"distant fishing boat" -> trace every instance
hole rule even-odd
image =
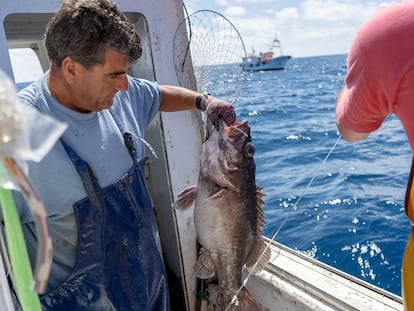
[[[287,61],[292,57],[289,55],[283,55],[281,44],[280,40],[276,37],[274,38],[271,50],[264,53],[260,52],[259,54],[255,54],[255,50],[246,57],[243,57],[241,65],[244,70],[252,71],[273,70],[281,70],[285,68]],[[276,49],[279,51],[279,55],[274,52],[274,49]]]

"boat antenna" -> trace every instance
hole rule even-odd
[[[280,55],[284,55],[283,54],[281,43],[279,39],[279,36],[277,32],[274,37],[272,47],[272,52],[274,47],[275,49],[275,47],[279,49],[280,53]]]

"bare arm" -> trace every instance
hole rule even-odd
[[[346,141],[350,142],[354,142],[362,140],[368,137],[369,135],[369,133],[363,133],[355,132],[349,129],[337,122],[337,127],[339,132]]]
[[[347,128],[342,124],[339,121],[337,117],[336,122],[336,124],[339,132],[346,141],[350,142],[354,142],[362,140],[368,137],[370,133],[364,133],[356,132]],[[338,94],[336,102],[337,106],[340,100],[344,89],[342,89]]]
[[[182,87],[166,85],[159,85],[162,93],[162,99],[161,104],[159,110],[166,112],[178,111],[194,109],[196,108],[196,99],[199,94],[198,92],[187,89]]]
[[[219,116],[223,118],[228,126],[232,125],[236,119],[234,108],[232,104],[209,95],[205,97],[199,93],[185,88],[167,85],[161,85],[160,88],[162,95],[162,99],[159,110],[165,112],[188,110],[197,108],[206,111],[208,118],[217,129],[218,127]]]

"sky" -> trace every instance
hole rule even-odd
[[[272,44],[273,39],[276,35],[281,42],[283,54],[299,57],[339,54],[347,54],[351,44],[361,24],[372,16],[378,8],[398,1],[333,0],[307,0],[301,1],[291,0],[183,0],[190,14],[195,11],[207,9],[215,11],[225,16],[235,27],[239,32],[243,40],[247,53],[252,52],[253,48],[257,52],[268,50]]]

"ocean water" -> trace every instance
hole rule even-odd
[[[389,117],[380,129],[372,134],[364,141],[351,144],[340,138],[335,125],[335,102],[338,91],[342,88],[346,71],[346,55],[291,58],[284,71],[251,72],[247,74],[244,86],[235,104],[238,119],[248,119],[251,129],[253,142],[256,148],[256,182],[266,194],[264,235],[271,238],[279,230],[275,240],[343,271],[396,294],[401,295],[401,262],[410,227],[404,212],[404,197],[412,156],[401,123],[393,116]]]

